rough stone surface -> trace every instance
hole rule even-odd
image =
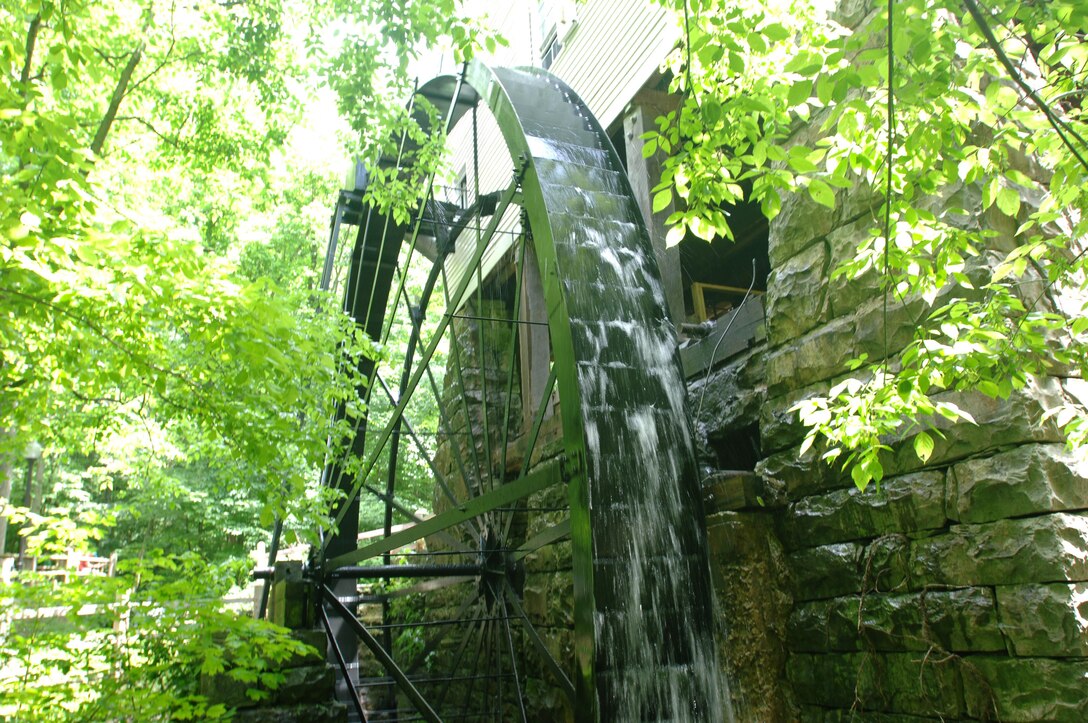
[[[845,363],[856,355],[856,324],[853,318],[848,317],[834,320],[785,346],[769,352],[767,358],[767,384],[768,394],[772,398],[814,382],[831,378],[842,373]]]
[[[980,718],[988,714],[990,706],[997,708],[989,717],[1009,723],[1044,721],[1064,721],[1080,723],[1088,719],[1088,698],[1085,681],[1088,677],[1088,662],[1082,659],[1065,661],[1042,658],[1013,658],[974,656],[969,659],[970,668],[977,672],[978,682],[966,678],[969,715]]]
[[[914,716],[891,713],[882,713],[870,711],[866,711],[863,716],[849,709],[829,709],[812,706],[801,707],[799,719],[802,723],[859,723],[863,720],[867,723],[922,723],[939,721],[941,723],[945,723],[945,720],[936,716]]]
[[[1040,517],[953,526],[947,534],[912,542],[910,573],[912,578],[947,585],[997,585],[1023,583],[1088,580],[1088,515],[1059,513]]]
[[[885,480],[879,489],[871,488],[863,492],[855,488],[837,490],[826,494],[806,497],[790,506],[783,525],[783,541],[790,549],[878,536],[890,532],[910,532],[942,527],[945,523],[945,474],[941,471],[928,471]]]
[[[987,588],[966,588],[952,591],[933,591],[900,595],[875,594],[837,598],[798,605],[791,616],[789,627],[790,649],[805,652],[898,651],[926,651],[935,647],[951,652],[1005,652],[1005,641],[996,625],[997,611],[992,591]]]
[[[1011,652],[1019,656],[1077,656],[1088,657],[1088,582],[1071,584],[997,586],[996,592],[1000,617],[1000,627],[1009,640]]]
[[[856,338],[855,347],[855,355],[867,354],[870,361],[879,360],[899,352],[914,339],[919,323],[924,320],[928,312],[924,303],[919,300],[910,300],[905,304],[890,299],[886,310],[882,298],[876,298],[860,306],[854,316]]]
[[[795,600],[814,600],[858,593],[862,591],[882,593],[903,592],[912,588],[910,573],[910,541],[905,535],[892,533],[880,537],[867,544],[859,542],[838,543],[805,549],[789,554],[788,559],[794,584]]]
[[[761,409],[765,402],[766,392],[763,382],[765,371],[762,349],[758,349],[713,372],[709,378],[698,380],[689,386],[691,403],[696,425],[704,437],[714,438],[733,430],[758,423]]]
[[[798,499],[805,496],[852,486],[849,476],[836,466],[827,465],[819,461],[814,453],[810,452],[803,458],[798,458],[798,448],[793,448],[769,456],[759,462],[756,467],[757,473],[785,489],[790,499]]]
[[[1045,512],[1083,509],[1088,507],[1088,465],[1067,451],[1064,444],[1028,444],[991,457],[969,460],[956,465],[950,471],[950,509],[958,520],[965,522],[984,522]]]
[[[841,275],[834,279],[829,275],[836,269],[855,256],[858,246],[870,237],[870,229],[874,228],[874,220],[868,215],[864,215],[853,222],[835,229],[827,236],[826,242],[828,253],[828,312],[833,317],[853,312],[866,303],[881,296],[880,278],[875,269],[869,269],[857,278],[848,278]]]
[[[780,193],[782,202],[779,214],[770,221],[768,244],[771,268],[778,268],[790,258],[797,255],[800,251],[828,233],[835,227],[837,216],[836,210],[817,204],[805,193]]]
[[[735,709],[740,720],[791,720],[796,718],[784,682],[786,622],[791,601],[787,587],[788,571],[784,555],[774,533],[773,524],[769,514],[725,512],[708,517],[708,544],[712,561],[712,576],[718,610],[722,620],[721,659],[725,662]]]
[[[1032,380],[1022,389],[1015,391],[1008,400],[995,400],[976,392],[937,395],[936,400],[953,402],[971,415],[976,424],[965,422],[953,423],[942,418],[935,421],[935,427],[943,433],[944,438],[934,435],[934,450],[927,464],[932,465],[963,460],[990,451],[996,451],[1028,443],[1056,443],[1064,441],[1061,433],[1052,422],[1039,422],[1044,411],[1058,406],[1063,400],[1061,387],[1055,379],[1047,378],[1040,380]],[[903,444],[897,445],[894,458],[884,465],[888,475],[916,470],[921,464],[908,440]]]
[[[962,677],[958,659],[939,662],[921,653],[861,653],[831,654],[793,654],[787,664],[787,672],[799,703],[834,708],[853,709],[862,720],[872,711],[897,713],[920,716],[962,717],[966,712]]]
[[[796,600],[813,600],[860,592],[862,584],[861,566],[865,548],[861,543],[849,542],[804,549],[788,555],[788,562],[794,584],[794,595]]]
[[[831,385],[827,382],[821,382],[766,401],[760,411],[760,427],[762,447],[767,455],[800,445],[805,435],[806,429],[801,423],[797,412],[791,409],[798,402],[809,397],[826,395]]]
[[[828,255],[824,244],[818,243],[805,249],[772,270],[767,282],[768,341],[772,345],[784,344],[817,326],[828,319],[827,278]]]
[[[770,486],[762,477],[753,472],[741,471],[718,471],[709,475],[703,482],[704,511],[707,515],[727,511],[769,509],[779,507],[784,504],[785,497],[784,490]]]

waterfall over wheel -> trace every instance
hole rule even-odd
[[[373,209],[362,214],[345,289],[345,308],[385,352],[380,362],[364,362],[366,411],[346,410],[361,467],[329,466],[324,483],[343,489],[347,500],[335,510],[335,530],[312,555],[306,573],[323,597],[318,613],[348,680],[343,692],[366,720],[720,720],[726,703],[714,650],[711,598],[697,479],[682,376],[647,230],[617,155],[596,120],[568,86],[536,69],[491,69],[471,62],[461,75],[438,77],[416,92],[438,111],[414,113],[421,123],[470,124],[473,145],[485,116],[502,135],[505,178],[499,183],[482,170],[477,152],[456,200],[431,189],[416,218],[403,225]],[[359,538],[359,501],[380,507],[382,535]],[[418,514],[405,488],[433,490],[429,514]],[[392,165],[411,157],[411,140],[401,138]]]

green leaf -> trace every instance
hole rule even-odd
[[[829,185],[820,179],[814,178],[810,180],[808,187],[808,192],[811,198],[817,203],[831,209],[835,209],[835,194]]]
[[[672,193],[671,189],[665,189],[656,193],[653,200],[653,212],[656,213],[663,211],[672,203]]]
[[[998,192],[996,198],[996,204],[999,210],[1006,215],[1013,218],[1017,216],[1020,206],[1020,197],[1018,192],[1011,188],[1007,187],[1003,187]]]
[[[799,173],[812,173],[818,170],[817,165],[811,160],[812,152],[803,146],[793,146],[789,152],[788,162],[791,167]]]
[[[916,435],[913,441],[914,450],[919,459],[924,463],[930,459],[934,448],[934,440],[927,432],[923,431]]]
[[[864,491],[868,485],[872,478],[861,464],[855,464],[851,466],[850,471],[851,477],[855,485],[859,490]]]
[[[788,96],[788,102],[791,107],[799,105],[807,101],[811,94],[813,84],[811,80],[801,79],[790,86]]]
[[[685,239],[685,227],[681,224],[677,224],[670,228],[666,235],[666,246],[669,248],[675,247]]]

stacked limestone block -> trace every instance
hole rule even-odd
[[[877,224],[869,194],[853,188],[832,211],[800,197],[788,198],[782,214],[771,224],[767,305],[766,404],[761,424],[764,458],[757,469],[765,486],[781,491],[784,502],[776,514],[778,537],[786,552],[794,602],[786,638],[786,674],[804,720],[837,720],[861,713],[868,719],[907,720],[919,718],[1082,721],[1088,717],[1086,646],[1088,642],[1088,471],[1064,449],[1057,428],[1039,421],[1043,411],[1071,398],[1068,382],[1052,377],[1037,379],[1005,402],[967,393],[953,399],[979,423],[949,426],[925,466],[913,454],[910,439],[899,440],[884,464],[888,475],[879,488],[860,493],[840,471],[798,454],[802,433],[789,409],[799,399],[824,391],[842,378],[845,361],[863,354],[878,360],[908,344],[925,309],[919,300],[886,305],[874,278],[832,282],[831,272]],[[1017,222],[978,208],[962,221],[1005,232]],[[972,209],[973,188],[955,190],[955,202]],[[985,254],[975,272],[986,273]]]
[[[790,408],[804,397],[823,393],[845,377],[845,362],[865,354],[870,360],[895,359],[928,313],[921,300],[885,300],[874,272],[848,282],[831,274],[879,224],[880,197],[860,186],[838,193],[836,209],[823,208],[802,195],[788,196],[770,226],[765,345],[725,363],[708,379],[691,385],[699,427],[708,443],[752,422],[752,394],[759,400],[760,460],[753,475],[721,470],[707,474],[708,527],[721,615],[729,624],[721,637],[739,720],[747,720],[1088,720],[1088,469],[1067,452],[1058,429],[1040,420],[1044,411],[1084,397],[1079,380],[1056,376],[1036,379],[1004,401],[970,393],[948,398],[970,413],[978,424],[946,424],[926,465],[914,456],[910,438],[893,440],[880,488],[859,492],[843,472],[799,451],[804,432]],[[977,188],[960,187],[931,202],[966,209],[954,222],[997,232],[990,247],[967,272],[981,280],[1012,246],[1018,220],[982,209]],[[798,132],[796,142],[812,143],[818,119]],[[1040,298],[1041,284],[1027,284],[1025,296]],[[1029,213],[1031,194],[1026,191],[1022,214]]]

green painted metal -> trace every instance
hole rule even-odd
[[[682,378],[666,369],[631,368],[619,361],[605,369],[586,331],[597,324],[630,324],[640,329],[660,329],[667,320],[662,294],[626,283],[617,269],[614,288],[601,282],[602,245],[584,244],[587,230],[600,236],[624,227],[614,247],[606,247],[619,270],[618,252],[652,265],[648,236],[620,163],[602,130],[571,90],[549,74],[533,69],[490,69],[474,61],[458,76],[442,76],[421,87],[418,94],[452,109],[441,121],[449,127],[480,101],[492,112],[515,164],[516,182],[505,191],[500,208],[520,201],[532,233],[535,256],[543,285],[553,362],[551,381],[559,391],[565,465],[526,473],[543,415],[538,409],[521,475],[422,523],[327,561],[330,567],[349,565],[497,510],[551,484],[566,483],[570,508],[570,522],[552,527],[517,549],[514,556],[526,557],[528,545],[570,537],[573,551],[575,650],[572,711],[579,721],[615,719],[617,687],[604,694],[600,686],[614,684],[619,662],[597,641],[598,617],[607,614],[608,594],[597,589],[596,578],[624,563],[616,554],[599,566],[602,549],[619,550],[631,531],[621,516],[600,514],[610,503],[619,508],[638,479],[624,478],[608,465],[626,454],[647,454],[647,450],[622,448],[631,437],[623,411],[637,408],[654,426],[662,423],[652,412],[657,404],[675,410],[683,404],[669,394],[674,375],[682,397]],[[436,397],[441,396],[427,366],[450,323],[457,304],[479,288],[493,266],[514,241],[493,237],[502,214],[498,211],[475,243],[458,249],[457,270],[442,283],[448,306],[384,429],[375,431],[378,442],[352,489],[352,498],[363,487],[424,373]],[[695,459],[689,450],[676,456],[681,495],[697,521],[699,505],[690,485]],[[588,370],[621,391],[608,400],[594,399],[578,375]],[[682,538],[684,555],[699,555],[701,537],[673,521],[675,536]],[[383,288],[390,288],[393,274],[388,261],[398,258],[383,235],[373,241],[386,263],[373,268],[390,276]],[[679,422],[666,440],[668,445],[691,444]],[[709,581],[705,574],[692,581],[700,601],[707,597]],[[377,300],[382,315],[396,311],[399,289],[391,307]],[[378,216],[367,220],[375,228],[389,228],[388,220]],[[491,474],[492,460],[489,452],[477,475]],[[695,632],[708,637],[710,628],[700,622]],[[405,231],[394,232],[393,246],[398,248]],[[408,247],[413,248],[420,225],[417,221]],[[452,344],[454,366],[459,365],[456,345]],[[508,391],[504,424],[510,416]],[[642,275],[652,283],[655,270]],[[610,447],[603,455],[602,438]]]
[[[422,355],[417,370],[412,376],[407,386],[405,393],[393,412],[392,418],[379,436],[376,447],[364,466],[364,470],[357,478],[348,495],[348,503],[356,499],[365,480],[373,469],[392,435],[411,397],[441,341],[443,332],[450,322],[450,317],[444,316],[435,331],[432,341]],[[339,529],[351,504],[342,504],[340,511],[334,520],[333,527]],[[516,184],[512,184],[500,200],[499,208],[503,208],[511,202]],[[489,225],[485,239],[492,235],[500,217],[497,213]],[[461,284],[455,297],[461,295],[468,285],[467,276]],[[476,253],[477,257],[482,257],[486,244],[479,244]],[[332,536],[323,545],[322,552],[326,551]]]
[[[464,502],[450,510],[417,523],[406,529],[391,534],[356,550],[326,561],[328,569],[333,570],[382,554],[444,530],[521,499],[533,493],[567,481],[568,474],[562,464],[548,464],[537,469],[517,480],[512,481]]]

